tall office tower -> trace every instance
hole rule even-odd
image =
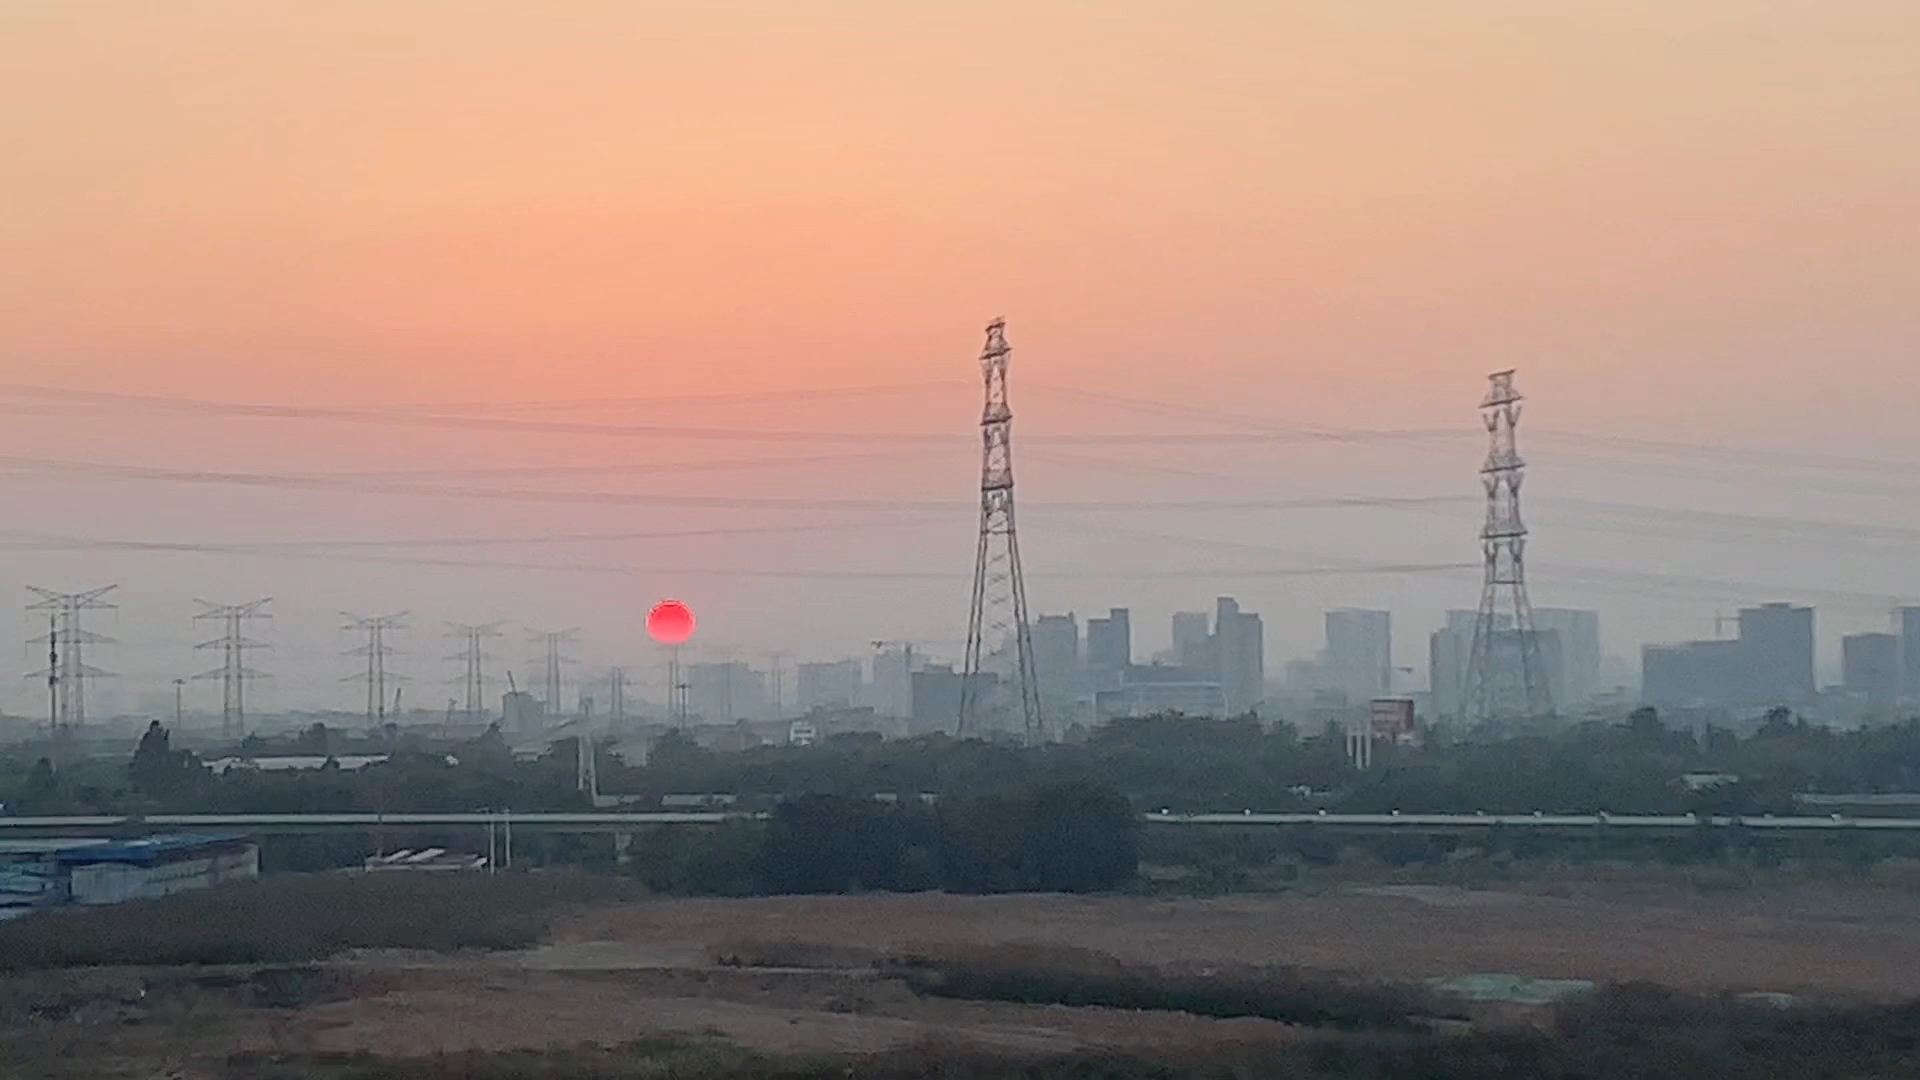
[[[1331,685],[1343,692],[1350,703],[1362,703],[1390,695],[1392,688],[1391,616],[1389,612],[1347,608],[1325,613],[1325,660],[1326,676]]]
[[[1197,672],[1206,672],[1212,667],[1211,648],[1211,626],[1209,613],[1204,612],[1175,612],[1171,621],[1173,655],[1176,663]]]
[[[707,723],[724,723],[742,719],[757,719],[766,712],[766,682],[764,674],[739,661],[729,661],[689,664],[686,669],[688,709]]]
[[[798,664],[796,671],[796,686],[799,710],[805,712],[818,708],[845,708],[851,706],[859,697],[863,681],[862,664],[857,660]]]
[[[1601,691],[1603,658],[1598,613],[1590,610],[1559,608],[1534,608],[1534,624],[1543,635],[1550,631],[1559,634],[1562,662],[1548,674],[1554,690],[1554,700],[1563,705],[1578,704],[1589,700]]]
[[[1432,714],[1439,717],[1457,717],[1463,715],[1465,704],[1465,683],[1478,616],[1477,612],[1468,610],[1449,610],[1444,626],[1432,633],[1429,643],[1429,685]]]
[[[1041,700],[1046,715],[1060,719],[1079,694],[1081,659],[1080,627],[1077,618],[1072,612],[1065,615],[1041,615],[1032,627],[1033,652]]]
[[[1814,668],[1814,609],[1785,603],[1768,603],[1756,608],[1741,609],[1738,619],[1740,640],[1743,646],[1745,674],[1759,701],[1768,704],[1803,705],[1812,702],[1816,692]]]
[[[1898,695],[1900,668],[1900,639],[1892,633],[1862,633],[1842,637],[1843,687],[1875,707],[1892,706]]]
[[[920,657],[908,643],[885,643],[874,656],[872,662],[872,702],[881,715],[907,719],[913,715],[912,676],[919,666]]]
[[[1264,649],[1263,623],[1258,615],[1241,611],[1237,602],[1230,597],[1218,597],[1216,603],[1213,651],[1219,667],[1219,679],[1229,715],[1238,715],[1257,708],[1265,698]]]
[[[1086,624],[1086,662],[1091,673],[1119,673],[1132,663],[1132,642],[1130,628],[1130,611],[1125,608],[1112,608],[1106,618],[1090,618]]]
[[[1904,699],[1920,701],[1920,606],[1905,606],[1897,609],[1896,615],[1900,642],[1901,668],[1901,693]]]

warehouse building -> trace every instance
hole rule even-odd
[[[236,835],[179,835],[126,840],[111,838],[67,838],[7,841],[0,848],[0,919],[43,908],[70,904],[94,906],[172,895],[259,876],[258,846],[252,839]]]

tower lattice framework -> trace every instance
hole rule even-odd
[[[1492,373],[1481,408],[1491,447],[1481,472],[1487,503],[1482,535],[1484,581],[1466,675],[1464,701],[1468,718],[1483,724],[1549,716],[1553,709],[1550,686],[1542,659],[1525,577],[1526,528],[1521,511],[1521,493],[1526,467],[1516,448],[1522,398],[1515,386],[1514,370]]]
[[[46,613],[48,630],[45,635],[29,639],[30,643],[42,643],[48,647],[48,668],[30,674],[31,678],[45,678],[49,694],[49,734],[57,749],[61,739],[78,735],[86,721],[86,685],[89,680],[114,677],[115,673],[92,666],[84,660],[86,646],[115,644],[114,639],[87,630],[82,624],[86,612],[114,610],[117,606],[103,598],[119,586],[109,585],[82,592],[63,593],[28,585],[28,590],[37,598],[25,609],[31,614]]]
[[[197,644],[195,650],[218,652],[222,659],[221,667],[192,676],[196,680],[219,679],[222,686],[222,737],[227,740],[246,737],[246,683],[267,677],[266,673],[248,666],[245,661],[246,652],[269,647],[267,643],[247,637],[243,628],[248,621],[270,619],[264,609],[272,598],[261,598],[241,604],[222,605],[196,599],[204,609],[194,620],[218,623],[222,629],[221,637]]]
[[[485,624],[448,623],[449,636],[462,641],[462,650],[447,659],[462,665],[461,685],[465,713],[472,719],[486,716],[486,689],[485,662],[489,658],[485,646],[485,640],[502,636],[499,628],[502,624],[498,621]]]
[[[959,735],[979,734],[985,706],[983,662],[997,644],[1004,643],[1015,655],[1014,687],[1028,743],[1040,741],[1044,736],[1016,522],[1011,440],[1012,415],[1008,397],[1008,370],[1010,351],[1003,319],[996,319],[986,328],[986,340],[980,356],[985,395],[981,425],[983,449],[979,530],[961,692]]]

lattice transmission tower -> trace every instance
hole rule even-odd
[[[48,633],[29,640],[48,646],[48,667],[29,674],[28,678],[45,679],[48,687],[49,735],[57,744],[61,738],[78,734],[86,722],[86,684],[89,680],[114,677],[114,673],[87,664],[84,658],[87,646],[114,644],[114,639],[87,630],[82,624],[85,612],[114,610],[117,605],[102,599],[118,586],[110,585],[82,592],[62,593],[29,585],[28,589],[37,599],[25,608],[31,614],[46,613]]]
[[[1008,370],[1010,351],[1003,318],[989,323],[980,359],[986,396],[981,423],[983,447],[980,512],[976,561],[963,672],[958,730],[961,737],[978,734],[984,709],[983,662],[995,647],[1008,647],[1013,654],[1015,685],[1026,739],[1031,744],[1042,740],[1044,733],[1016,524],[1011,439],[1012,414],[1008,397]]]
[[[220,652],[222,659],[221,667],[192,676],[196,680],[220,679],[222,686],[222,739],[245,738],[245,686],[248,681],[269,677],[266,673],[247,666],[245,656],[248,651],[270,647],[267,643],[246,637],[244,630],[246,622],[272,618],[264,609],[272,598],[261,598],[241,604],[221,605],[202,600],[194,601],[205,609],[194,617],[196,622],[207,621],[221,623],[222,636],[196,645],[196,650]]]
[[[609,687],[608,715],[610,721],[616,724],[626,719],[626,700],[627,672],[623,666],[615,666],[610,669],[608,677]]]
[[[1516,447],[1522,397],[1515,386],[1514,370],[1492,373],[1481,408],[1491,447],[1481,471],[1487,502],[1482,536],[1484,583],[1466,674],[1464,700],[1468,717],[1482,724],[1543,718],[1553,712],[1550,685],[1542,658],[1525,576],[1526,527],[1521,512],[1521,493],[1525,467]]]
[[[389,658],[401,652],[388,642],[388,635],[393,631],[405,629],[409,612],[403,611],[381,616],[363,616],[343,612],[346,630],[366,634],[366,644],[348,652],[344,655],[366,658],[366,670],[347,677],[348,681],[364,680],[367,686],[367,717],[370,724],[384,726],[388,708],[386,692],[389,682],[403,681],[405,676],[395,672],[388,665]]]
[[[544,669],[545,697],[543,708],[547,717],[565,716],[564,693],[564,670],[567,665],[578,663],[577,659],[564,653],[563,646],[577,640],[578,627],[559,631],[535,632],[530,639],[534,644],[544,644],[544,655],[539,660]]]
[[[462,650],[447,659],[462,665],[462,689],[465,713],[471,718],[483,717],[486,711],[485,661],[490,657],[485,648],[486,640],[502,636],[500,621],[484,624],[449,623],[449,636],[459,640],[464,644]]]

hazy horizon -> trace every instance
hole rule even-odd
[[[1269,674],[1320,646],[1321,612],[1348,604],[1394,611],[1397,662],[1425,670],[1425,632],[1479,596],[1479,400],[1488,371],[1519,368],[1535,604],[1598,609],[1608,652],[1636,660],[1639,643],[1715,636],[1715,615],[1770,599],[1815,603],[1823,668],[1846,632],[1885,628],[1891,604],[1919,600],[1920,382],[1907,374],[1920,325],[1920,155],[1898,133],[1920,129],[1920,26],[1907,2],[1625,2],[1573,13],[1493,0],[1448,4],[1219,3],[1200,14],[1140,3],[978,4],[938,11],[877,3],[708,5],[419,3],[348,8],[213,1],[167,9],[123,2],[0,9],[0,236],[0,497],[12,513],[0,599],[119,583],[120,614],[89,625],[124,640],[88,658],[120,674],[125,701],[211,666],[192,602],[276,597],[259,707],[355,705],[337,612],[413,611],[408,700],[434,707],[455,674],[443,622],[510,621],[492,671],[529,679],[520,627],[582,627],[581,659],[651,670],[640,617],[668,594],[700,611],[700,657],[830,659],[903,638],[952,659],[964,632],[978,480],[978,350],[987,318],[1008,318],[1021,533],[1034,613],[1132,608],[1138,655],[1166,646],[1168,616],[1230,594],[1266,620]],[[0,708],[35,715],[45,688],[0,679]],[[45,631],[22,611],[0,646]]]

